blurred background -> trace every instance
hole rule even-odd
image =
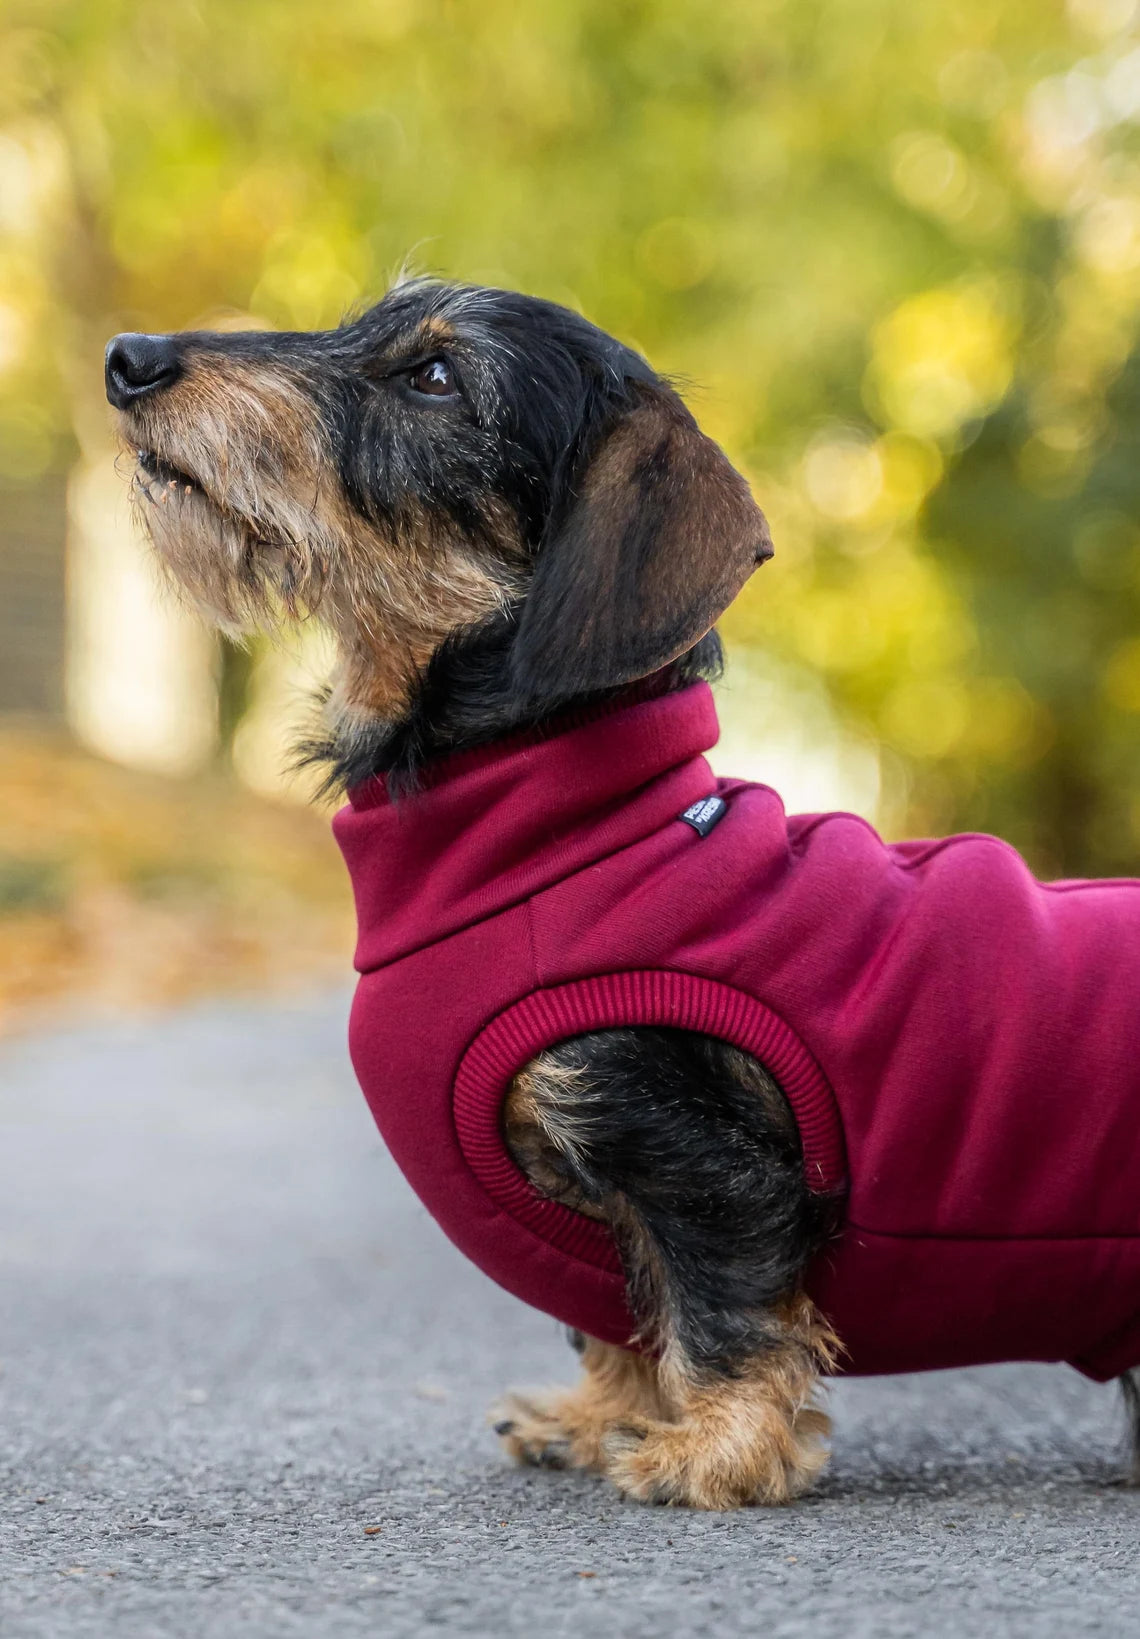
[[[287,773],[289,730],[329,662],[320,632],[300,631],[279,648],[222,644],[164,596],[131,526],[102,388],[102,346],[121,328],[329,326],[381,291],[400,267],[523,288],[577,307],[683,380],[696,414],[749,476],[771,522],[778,553],[723,622],[729,653],[719,766],[777,784],[791,807],[851,806],[894,835],[988,828],[1008,837],[1043,875],[1136,873],[1140,850],[1140,26],[1137,0],[744,0],[548,0],[539,8],[479,0],[4,0],[0,8],[0,1030],[64,1006],[115,1007],[347,975],[351,911],[326,821]]]

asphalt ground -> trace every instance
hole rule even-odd
[[[0,1635],[2,1639],[345,1636],[498,1635],[923,1636],[1140,1635],[1140,1493],[1117,1484],[1122,1420],[1115,1394],[1059,1367],[1009,1367],[836,1385],[834,1463],[814,1494],[791,1508],[712,1515],[624,1503],[593,1477],[509,1468],[483,1422],[485,1406],[504,1385],[572,1377],[574,1360],[553,1323],[519,1305],[463,1263],[413,1199],[384,1153],[345,1061],[343,994],[301,1007],[237,1004],[27,1038],[0,1048]]]

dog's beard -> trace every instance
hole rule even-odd
[[[340,657],[329,715],[350,725],[360,719],[398,715],[420,670],[438,645],[460,622],[481,619],[504,608],[515,586],[506,560],[494,572],[470,550],[457,527],[418,511],[384,525],[357,518],[329,479],[317,505],[305,506],[265,460],[258,466],[256,512],[239,510],[234,498],[246,499],[248,474],[233,482],[236,466],[232,450],[204,473],[167,436],[161,453],[145,448],[140,452],[133,487],[134,502],[164,573],[177,592],[214,625],[238,639],[255,629],[276,634],[286,623],[316,614],[335,634]],[[218,499],[212,489],[221,475],[232,481]]]
[[[329,493],[329,461],[320,426],[303,394],[289,380],[263,377],[231,364],[222,375],[195,371],[155,408],[145,402],[123,417],[123,432],[138,450],[133,493],[136,507],[167,575],[208,619],[228,630],[274,627],[283,619],[311,613],[321,601],[332,561],[345,534],[339,496]]]
[[[139,451],[132,492],[136,513],[153,543],[158,561],[170,581],[211,623],[233,633],[276,627],[283,618],[293,619],[314,612],[320,605],[336,543],[328,539],[317,514],[299,505],[292,491],[259,476],[257,508],[253,516],[234,505],[233,489],[223,490],[221,499],[187,466],[145,448]],[[227,460],[225,478],[233,476],[233,458]],[[224,475],[213,470],[208,477],[215,482]]]

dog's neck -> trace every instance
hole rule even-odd
[[[513,679],[509,660],[514,618],[508,614],[450,638],[435,654],[411,690],[405,710],[393,718],[345,717],[299,747],[299,763],[323,768],[325,791],[342,791],[375,777],[383,777],[394,795],[415,790],[427,765],[442,757],[486,745],[524,729],[535,728],[561,716],[602,705],[633,689],[643,690],[649,680],[538,702],[521,697]],[[692,648],[654,674],[650,685],[656,692],[667,693],[701,679],[714,680],[722,670],[722,647],[714,629]]]

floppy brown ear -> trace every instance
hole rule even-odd
[[[670,389],[644,390],[640,404],[617,422],[587,466],[560,527],[541,549],[513,648],[514,676],[519,689],[534,701],[562,699],[644,677],[689,649],[709,630],[757,566],[773,554],[767,525],[744,480]]]

